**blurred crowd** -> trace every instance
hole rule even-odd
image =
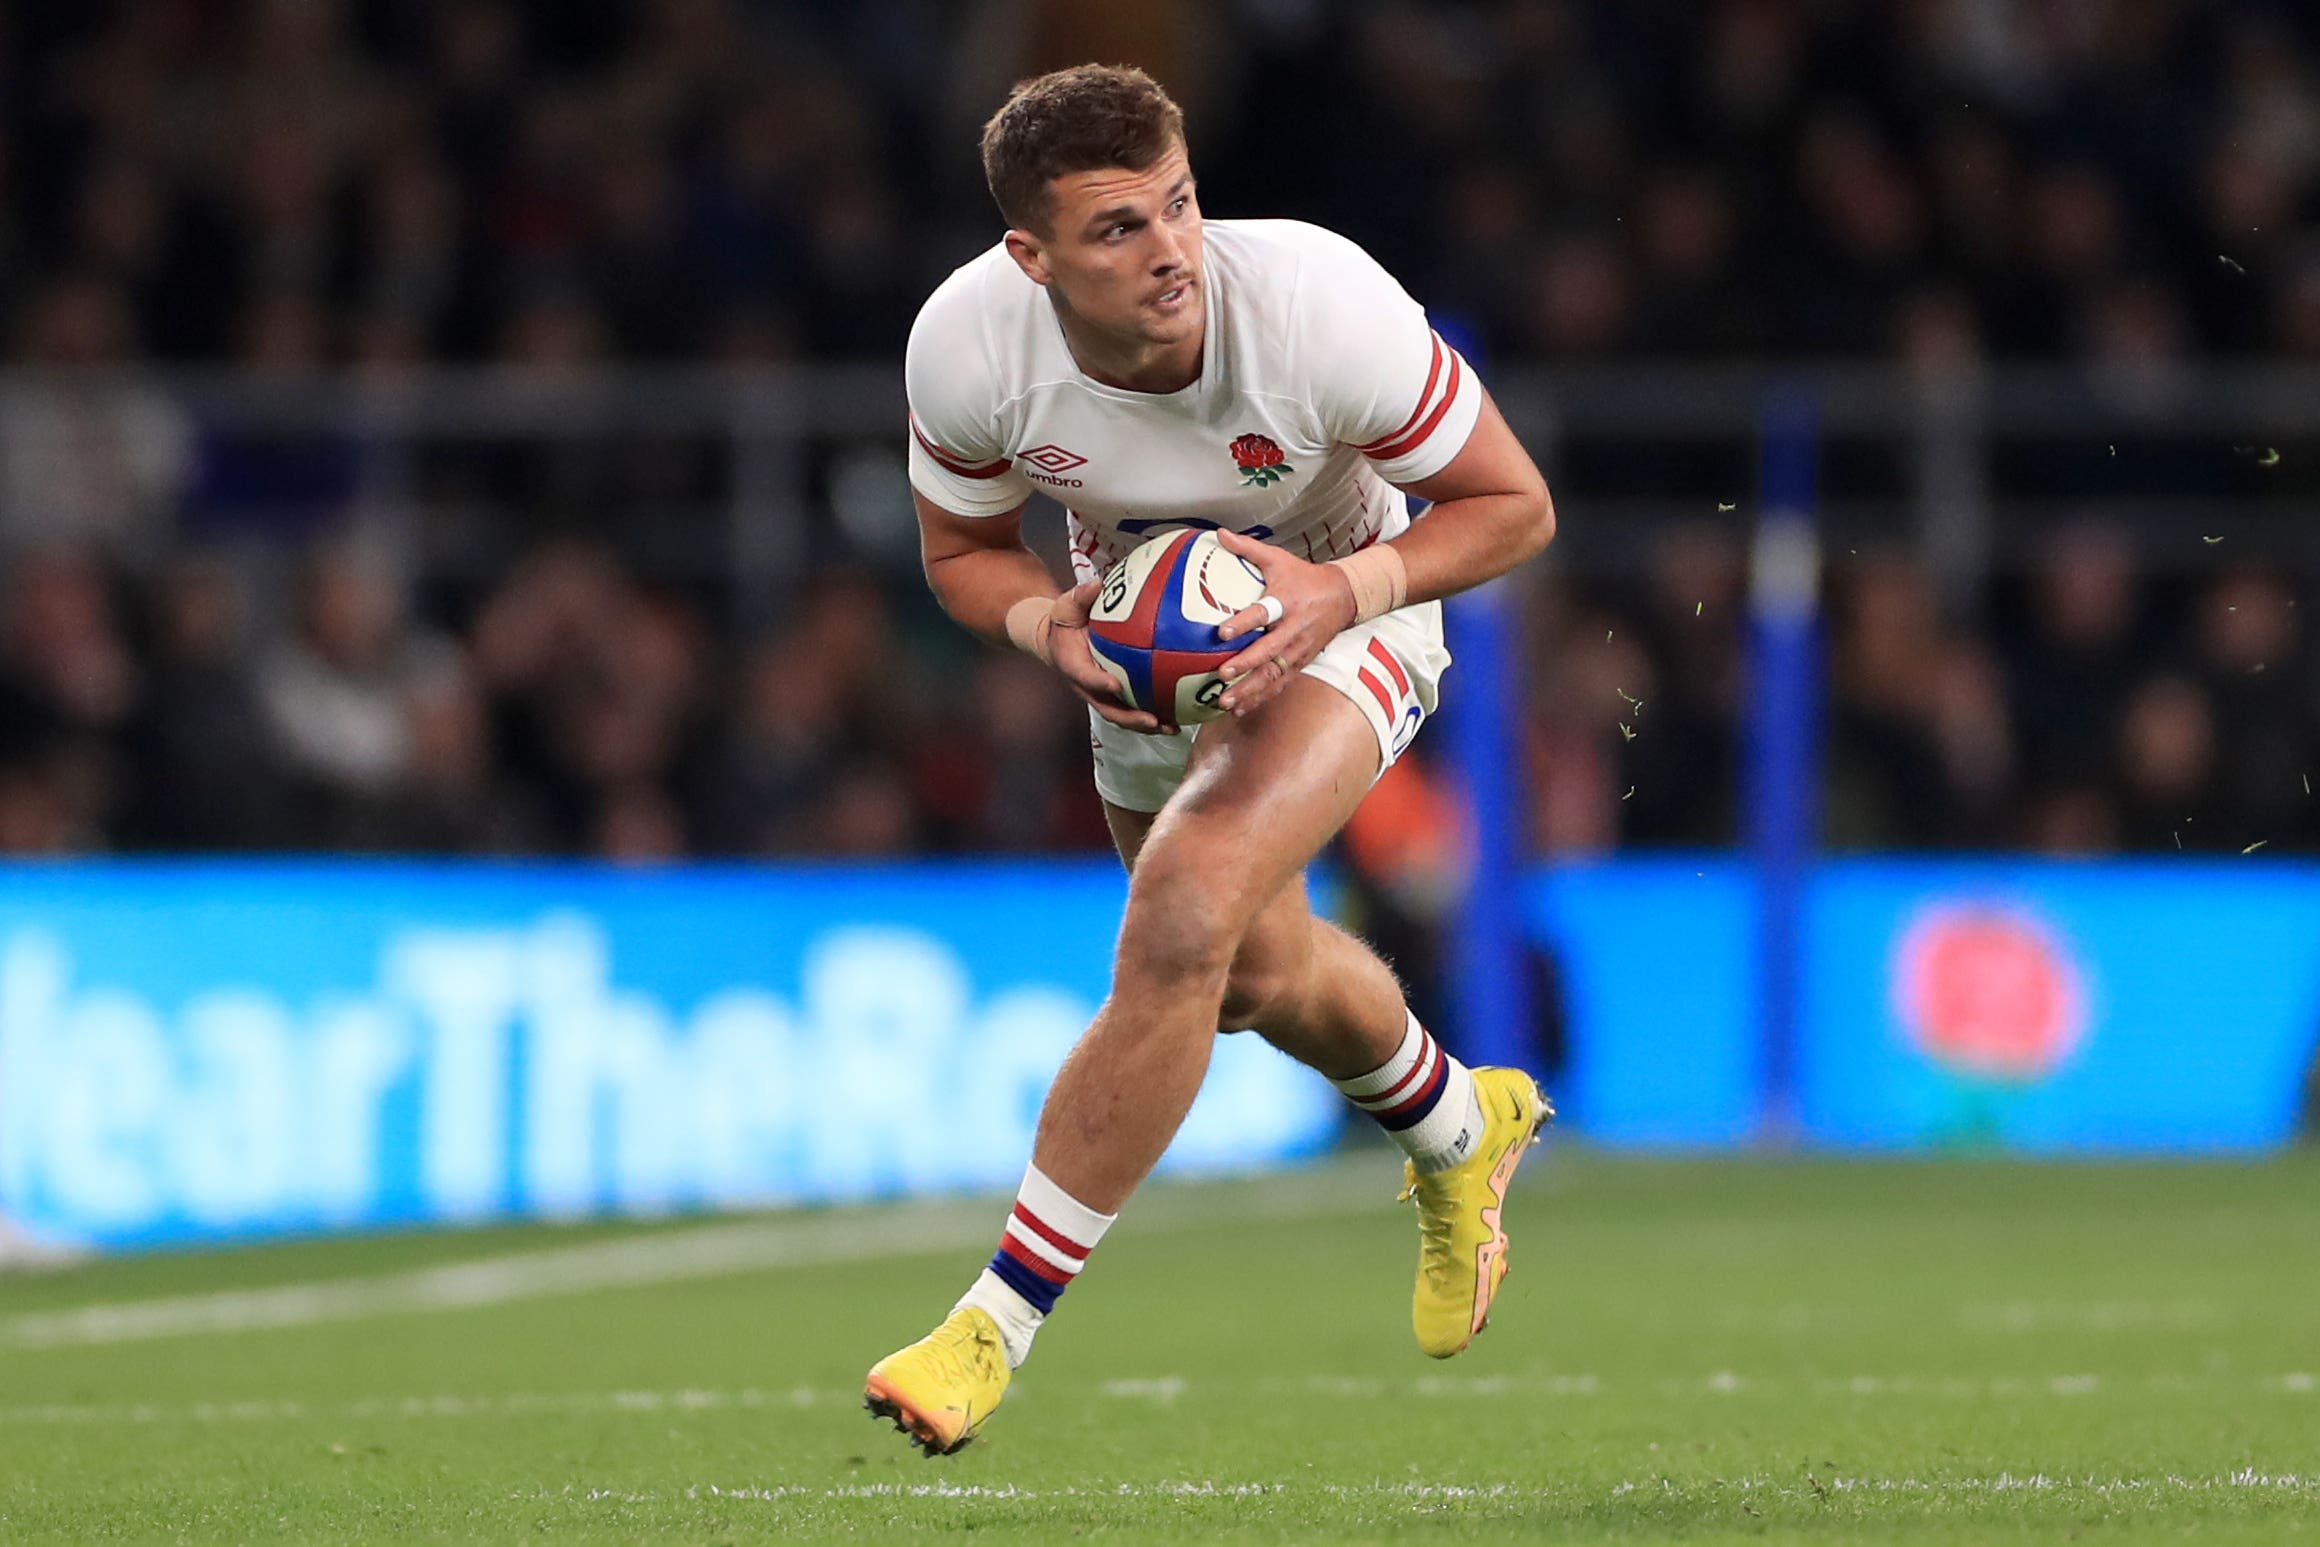
[[[358,542],[321,544],[276,581],[217,555],[181,555],[140,583],[61,551],[23,557],[0,592],[0,851],[325,849],[602,856],[643,862],[692,855],[866,855],[1101,848],[1107,837],[1087,772],[1084,714],[1040,666],[966,640],[912,586],[856,569],[819,573],[755,642],[733,646],[685,590],[642,581],[605,550],[578,542],[546,545],[471,599],[423,597]],[[2299,588],[2273,567],[2219,562],[2197,573],[2152,574],[2119,529],[2079,523],[2042,539],[2026,572],[1999,579],[1962,618],[1905,552],[1833,557],[1827,580],[1824,835],[1835,848],[2016,848],[2058,854],[2320,848],[2320,681]],[[1547,570],[1531,585],[1526,755],[1532,839],[1552,853],[1734,841],[1745,695],[1743,547],[1732,527],[1671,529],[1632,583]],[[1424,738],[1352,838],[1364,873],[1423,912],[1456,888],[1445,853],[1466,830],[1436,737]]]
[[[1068,849],[1102,844],[1079,713],[1034,666],[973,646],[933,612],[900,547],[847,539],[845,512],[818,511],[806,580],[735,609],[714,539],[678,563],[679,511],[729,501],[715,456],[602,442],[545,454],[484,446],[405,463],[397,486],[357,436],[251,434],[134,369],[224,366],[281,391],[330,376],[389,383],[441,364],[567,380],[628,363],[863,361],[891,368],[925,290],[997,233],[974,155],[974,130],[1014,77],[1090,57],[1144,62],[1184,100],[1210,215],[1304,215],[1362,239],[1489,362],[1838,356],[1938,365],[2023,356],[2133,371],[2213,355],[2320,363],[2320,9],[2224,0],[1513,0],[1465,5],[1246,0],[750,0],[21,0],[0,19],[0,849],[325,849],[667,855]],[[1827,833],[1837,844],[2232,850],[2319,842],[2306,777],[2315,684],[2293,577],[2204,552],[2190,570],[2097,520],[2039,535],[2025,561],[1961,603],[1899,547],[1830,556]],[[1734,829],[1743,567],[1734,528],[1667,530],[1626,579],[1551,566],[1532,580],[1531,825],[1549,849],[1729,841]],[[1421,750],[1354,837],[1365,867],[1423,911],[1462,818]],[[455,576],[392,518],[414,505],[463,543]],[[902,509],[889,469],[848,496]],[[1583,478],[1563,488],[1567,522],[1587,521]]]
[[[2154,574],[2122,530],[2090,522],[2065,525],[2039,540],[2024,571],[1999,578],[1967,611],[1943,605],[1925,568],[1903,553],[1834,554],[1824,587],[1827,670],[1821,832],[1833,848],[2019,849],[2065,856],[2125,851],[2234,853],[2320,847],[2320,679],[2301,588],[2275,567],[2217,561],[2199,570]],[[1656,546],[1647,577],[1632,585],[1551,582],[1539,603],[1530,750],[1533,834],[1543,848],[1587,852],[1626,843],[1693,845],[1733,841],[1744,695],[1742,547],[1726,532],[1704,527],[1674,532]]]
[[[2319,359],[2320,11],[2254,0],[1714,0],[1525,0],[1456,4],[1287,0],[967,0],[26,0],[0,16],[0,304],[27,359],[83,355],[396,365],[413,359],[893,357],[930,282],[997,234],[974,158],[974,130],[1015,76],[1090,57],[1144,62],[1184,100],[1211,215],[1304,215],[1351,233],[1496,352],[1531,355],[2280,353]],[[104,328],[58,329],[52,312],[74,306],[106,312]]]
[[[0,620],[0,849],[15,852],[324,850],[512,854],[586,853],[639,863],[694,854],[890,855],[919,851],[1090,848],[1105,842],[1101,810],[1086,777],[1083,711],[1031,660],[953,640],[860,574],[823,574],[773,631],[748,649],[722,648],[702,609],[682,593],[642,584],[605,553],[577,543],[540,549],[478,600],[439,619],[415,616],[389,562],[355,544],[325,544],[281,580],[279,603],[244,565],[206,556],[172,560],[145,586],[122,586],[87,559],[42,554],[12,568]]]

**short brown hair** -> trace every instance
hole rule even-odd
[[[1003,216],[1013,228],[1045,232],[1052,213],[1051,180],[1072,173],[1118,167],[1138,172],[1150,168],[1183,138],[1183,112],[1156,81],[1136,67],[1087,64],[1021,81],[984,128],[981,149],[987,184]]]

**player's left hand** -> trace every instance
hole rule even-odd
[[[1342,572],[1326,564],[1313,563],[1234,531],[1219,531],[1219,544],[1257,569],[1265,583],[1265,593],[1281,605],[1280,620],[1267,625],[1268,610],[1258,606],[1243,608],[1218,629],[1221,637],[1228,641],[1261,629],[1262,635],[1233,656],[1219,673],[1230,685],[1219,705],[1236,716],[1244,716],[1271,698],[1356,618],[1356,604],[1351,585]]]

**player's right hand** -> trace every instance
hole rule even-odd
[[[1116,682],[1097,664],[1088,641],[1087,625],[1091,609],[1100,589],[1098,583],[1091,580],[1056,598],[1051,614],[1052,627],[1048,642],[1054,665],[1078,694],[1108,723],[1142,734],[1170,734],[1174,729],[1147,711],[1131,708],[1122,701]]]

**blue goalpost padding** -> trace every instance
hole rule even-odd
[[[1450,989],[1457,1016],[1452,1039],[1467,1063],[1532,1067],[1536,1062],[1533,1010],[1523,934],[1522,879],[1528,856],[1520,786],[1522,708],[1526,697],[1522,680],[1518,596],[1510,580],[1499,580],[1446,603],[1445,632],[1459,678],[1455,706],[1445,718],[1452,762],[1472,815],[1476,840],[1472,874],[1456,916],[1449,945]]]
[[[1789,1142],[1798,1131],[1796,1053],[1805,895],[1818,835],[1818,764],[1821,713],[1820,544],[1816,518],[1818,415],[1812,399],[1790,388],[1770,396],[1761,420],[1760,507],[1752,552],[1740,801],[1744,845],[1756,868],[1759,896],[1763,1137],[1774,1142]]]

